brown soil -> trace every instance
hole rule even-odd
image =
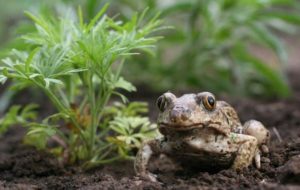
[[[263,159],[262,169],[258,170],[252,166],[239,172],[231,170],[224,170],[217,173],[212,173],[187,170],[174,172],[172,164],[168,160],[163,158],[153,161],[151,168],[158,175],[159,183],[145,181],[135,176],[133,169],[133,163],[129,161],[116,163],[96,168],[90,171],[82,171],[77,167],[62,168],[54,157],[49,154],[21,144],[24,133],[24,129],[20,127],[16,127],[9,130],[0,140],[0,189],[300,189],[300,84],[297,80],[297,75],[291,75],[292,84],[295,91],[294,96],[288,99],[284,100],[260,101],[240,99],[226,99],[237,109],[242,121],[253,118],[261,121],[268,127],[271,132],[272,136],[270,147],[270,154]],[[155,109],[151,107],[151,116],[155,117]],[[156,97],[149,97],[152,104]]]

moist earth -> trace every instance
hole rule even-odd
[[[225,170],[213,173],[191,170],[193,169],[175,171],[174,166],[167,158],[162,155],[159,159],[153,160],[150,168],[158,177],[159,182],[151,182],[141,179],[134,174],[132,161],[119,162],[108,165],[98,167],[88,171],[83,171],[76,167],[69,167],[63,168],[54,156],[46,152],[37,150],[32,147],[22,144],[22,138],[25,132],[23,128],[19,126],[13,127],[0,138],[0,189],[300,189],[300,84],[297,79],[297,74],[290,74],[291,83],[294,91],[293,96],[287,99],[259,100],[230,98],[225,98],[237,111],[242,121],[253,119],[261,120],[271,132],[270,154],[262,158],[262,168],[259,170],[252,166],[241,171]],[[147,101],[152,105],[158,95],[154,94],[147,97],[141,94],[131,99],[142,99]],[[154,121],[157,114],[155,108],[150,107],[150,115]]]

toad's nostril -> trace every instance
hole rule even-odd
[[[170,113],[170,118],[172,122],[177,122],[181,120],[181,121],[185,121],[185,120],[189,119],[189,118],[191,114],[190,110],[180,107],[181,108],[174,108]]]
[[[191,115],[191,112],[188,110],[184,110],[184,112],[182,112],[181,117],[181,118],[183,121],[188,120]]]
[[[180,112],[179,111],[174,109],[174,111],[173,109],[170,113],[170,120],[173,122],[177,122],[180,118]]]

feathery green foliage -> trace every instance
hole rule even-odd
[[[112,95],[120,96],[124,102],[126,98],[119,90],[134,91],[135,87],[120,75],[126,59],[142,51],[150,52],[159,37],[149,35],[160,28],[161,21],[156,17],[145,22],[144,18],[145,12],[139,15],[135,15],[127,22],[116,21],[105,14],[108,6],[106,4],[90,22],[86,23],[82,17],[81,9],[78,9],[77,16],[71,12],[64,17],[60,18],[45,16],[36,16],[28,12],[25,13],[35,23],[36,31],[22,37],[30,48],[26,51],[11,50],[11,57],[3,59],[4,64],[1,68],[0,80],[4,82],[8,79],[12,79],[18,87],[36,86],[46,94],[57,109],[57,113],[46,118],[40,123],[30,123],[26,142],[34,144],[40,148],[47,148],[47,140],[54,140],[61,146],[54,151],[64,157],[67,162],[82,162],[86,167],[128,157],[128,147],[135,145],[149,134],[145,128],[152,128],[152,124],[145,118],[141,118],[134,113],[131,118],[110,117],[109,122],[105,116],[105,109]],[[119,133],[124,137],[120,139],[116,137],[119,141],[124,141],[126,145],[121,145],[122,153],[119,145],[108,140],[108,136],[112,138]],[[66,133],[61,125],[62,121],[68,129]],[[119,131],[123,127],[129,131]]]

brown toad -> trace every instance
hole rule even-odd
[[[157,103],[159,110],[158,122],[159,130],[163,137],[144,142],[137,155],[135,161],[135,170],[137,174],[153,181],[156,180],[155,175],[149,172],[147,168],[150,157],[164,154],[183,166],[190,166],[199,168],[205,170],[232,168],[238,170],[249,166],[254,159],[257,168],[260,168],[260,156],[261,152],[267,153],[268,149],[267,145],[269,138],[269,131],[265,128],[261,122],[254,120],[247,121],[243,127],[240,122],[237,113],[229,104],[224,101],[216,101],[215,96],[211,93],[207,92],[203,92],[196,94],[186,94],[178,98],[174,94],[167,92],[158,98]]]

